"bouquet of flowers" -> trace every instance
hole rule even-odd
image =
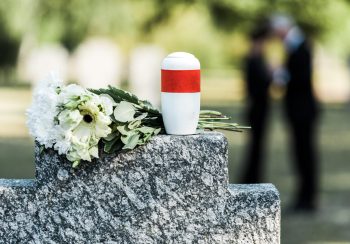
[[[65,86],[61,80],[53,76],[39,85],[34,92],[32,107],[27,110],[28,119],[27,123],[31,134],[39,144],[46,148],[54,148],[60,155],[64,155],[71,162],[73,167],[77,167],[82,161],[89,161],[99,157],[99,146],[107,153],[133,149],[137,146],[145,144],[154,136],[165,131],[161,113],[147,101],[138,99],[135,95],[120,89],[110,86],[105,89],[93,90],[84,88],[75,84]],[[239,131],[249,127],[242,127],[235,123],[223,122],[230,118],[216,111],[203,110],[200,114],[198,130],[208,130],[220,129],[234,131]]]

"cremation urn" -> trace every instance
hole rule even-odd
[[[163,61],[161,67],[161,109],[164,123],[167,134],[184,135],[195,134],[199,119],[200,105],[200,62],[194,55],[184,52],[175,52],[168,55]]]

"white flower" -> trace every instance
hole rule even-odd
[[[98,158],[98,143],[100,139],[106,137],[111,133],[111,129],[109,126],[112,122],[110,115],[112,114],[115,103],[109,96],[103,95],[99,96],[86,90],[79,86],[75,85],[70,85],[62,89],[59,100],[60,101],[59,106],[61,110],[57,117],[61,133],[61,137],[57,141],[55,148],[58,152],[66,154],[67,158],[75,164],[78,164],[80,160],[90,161],[94,158]]]
[[[65,108],[70,109],[76,108],[80,102],[84,99],[84,95],[86,92],[87,91],[83,88],[75,84],[71,84],[63,88],[61,93],[60,94],[59,102],[62,106],[63,104]]]
[[[56,138],[56,142],[54,146],[54,149],[58,151],[58,153],[62,155],[66,155],[70,149],[71,148],[71,144],[72,132],[68,130],[69,131],[65,131],[61,130],[58,134],[57,132],[58,138]]]
[[[55,122],[55,117],[58,112],[57,103],[58,105],[58,94],[64,83],[56,76],[51,74],[48,78],[40,82],[34,91],[33,96],[33,101],[31,107],[27,111],[27,116],[28,118],[27,123],[30,133],[39,143],[47,148],[52,147],[56,140],[57,132]]]
[[[70,130],[78,125],[83,120],[83,116],[78,109],[73,109],[75,110],[64,110],[58,114],[58,119],[61,129],[66,130]]]
[[[104,94],[99,96],[77,85],[73,85],[63,86],[61,81],[52,75],[50,78],[41,83],[34,93],[33,105],[28,110],[28,124],[30,132],[38,142],[48,148],[54,148],[60,154],[66,155],[67,159],[71,161],[75,167],[82,160],[90,161],[94,158],[98,158],[98,144],[101,138],[107,137],[112,132],[109,126],[112,122],[110,115],[113,113],[113,108],[116,104],[110,96]]]

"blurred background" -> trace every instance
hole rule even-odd
[[[289,14],[313,41],[314,52],[313,56],[314,66],[313,83],[316,97],[322,104],[322,114],[317,142],[320,148],[321,178],[320,208],[314,215],[282,213],[282,243],[350,243],[350,145],[349,121],[350,117],[350,1],[342,0],[264,0],[240,1],[236,0],[176,1],[148,0],[129,1],[107,0],[73,0],[69,1],[53,0],[1,0],[0,5],[0,178],[34,178],[33,140],[29,135],[25,123],[25,110],[30,105],[32,87],[52,70],[57,71],[65,81],[78,83],[87,87],[101,87],[111,84],[131,91],[159,106],[160,62],[167,54],[174,51],[184,51],[192,53],[200,59],[202,67],[202,108],[219,110],[231,116],[236,123],[245,124],[244,113],[246,106],[245,84],[242,72],[242,60],[249,48],[248,35],[258,20],[277,12]],[[296,180],[290,161],[289,135],[283,114],[282,98],[284,94],[283,89],[271,89],[270,94],[273,100],[268,129],[266,168],[266,182],[274,183],[281,193],[282,209],[288,208],[295,190]],[[226,133],[230,144],[229,159],[230,182],[237,183],[242,173],[242,165],[249,132],[241,133]],[[266,53],[270,64],[278,66],[283,63],[285,56],[282,43],[272,38],[267,44]]]

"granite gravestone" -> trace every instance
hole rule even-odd
[[[250,185],[228,185],[227,154],[227,141],[221,133],[205,133],[200,135],[182,136],[161,135],[154,138],[147,144],[130,152],[113,155],[101,155],[100,159],[77,170],[72,170],[69,162],[52,150],[41,151],[36,145],[36,180],[0,180],[0,243],[7,243],[221,243],[279,243],[280,235],[280,203],[278,191],[272,184]]]

